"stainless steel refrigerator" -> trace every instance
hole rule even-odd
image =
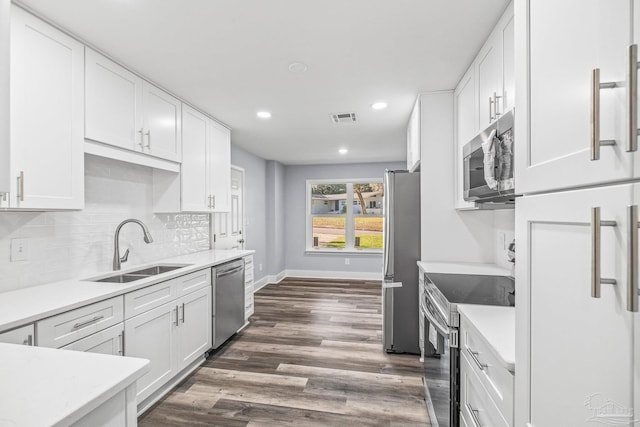
[[[386,171],[384,177],[384,257],[382,293],[383,305],[383,344],[385,352],[396,353],[419,353],[419,330],[418,271],[417,262],[420,258],[420,173],[398,170],[396,171]]]

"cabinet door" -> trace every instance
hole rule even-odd
[[[205,212],[209,211],[209,201],[207,189],[208,172],[207,167],[207,137],[208,119],[201,113],[183,104],[182,113],[182,133],[183,151],[181,169],[181,207],[183,211]]]
[[[600,67],[601,82],[624,82],[626,50],[630,39],[630,2],[626,0],[575,0],[558,2],[551,0],[532,0],[516,4],[520,9],[516,11],[516,89],[518,96],[516,101],[515,180],[517,193],[527,193],[624,180],[632,176],[633,154],[626,152],[624,130],[625,91],[623,87],[600,90],[600,140],[616,140],[616,146],[602,146],[600,160],[590,161],[591,80],[592,70]]]
[[[5,198],[4,194],[9,193],[11,189],[10,166],[10,100],[10,28],[11,4],[10,0],[0,0],[0,208],[7,207],[8,202]]]
[[[413,170],[419,164],[420,158],[420,143],[421,139],[420,126],[420,121],[421,117],[420,110],[420,99],[418,98],[413,108],[407,128],[407,170]]]
[[[496,113],[501,113],[500,108],[501,104],[499,101],[494,106],[494,94],[501,97],[502,91],[502,32],[495,32],[487,42],[478,55],[476,65],[476,69],[478,86],[478,128],[483,129],[496,119]]]
[[[472,66],[463,77],[454,91],[454,107],[455,113],[454,117],[455,125],[454,163],[455,179],[455,207],[458,209],[464,209],[475,208],[475,203],[464,201],[463,154],[463,147],[467,143],[475,136],[478,131],[477,122],[476,97],[475,68]]]
[[[83,137],[84,49],[82,44],[19,8],[15,6],[12,10],[11,53],[11,159],[12,182],[17,183],[9,203],[11,207],[42,209],[82,209],[84,205],[84,142]]]
[[[34,345],[34,325],[30,324],[22,327],[11,330],[6,332],[0,333],[0,342],[5,343],[27,345],[31,346]]]
[[[209,174],[209,189],[208,194],[212,196],[211,203],[211,208],[213,212],[226,212],[230,211],[230,188],[231,184],[230,171],[231,164],[230,159],[230,131],[221,125],[211,120],[210,119],[208,130],[208,146],[209,151],[208,155],[209,163],[207,167]]]
[[[516,236],[520,262],[516,264],[516,314],[517,318],[516,357],[518,364],[516,371],[516,419],[514,425],[551,426],[572,426],[583,425],[608,405],[633,410],[632,380],[633,354],[633,313],[626,311],[627,272],[628,258],[626,237],[628,233],[627,206],[632,203],[632,185],[623,185],[518,198],[516,204]],[[602,221],[616,221],[616,226],[600,226],[601,238],[601,278],[616,279],[617,285],[601,284],[601,298],[591,297],[592,234],[589,226],[592,206],[600,206]]]
[[[514,18],[512,11],[504,20],[505,22],[500,26],[502,42],[502,98],[499,104],[499,112],[504,113],[514,108],[515,104],[515,61],[514,57],[515,53],[514,40]]]
[[[90,49],[86,47],[86,63],[85,138],[127,149],[141,151],[143,144],[143,129],[141,105],[143,80],[119,65]]]
[[[176,303],[169,303],[125,321],[125,356],[144,358],[150,360],[150,371],[137,381],[137,398],[140,403],[173,377],[177,372],[178,367],[175,348],[177,344],[176,331],[178,319],[177,315],[178,307]]]
[[[123,355],[124,343],[124,324],[121,323],[105,330],[101,331],[62,347],[62,349],[79,351],[111,355]]]
[[[208,286],[185,296],[179,300],[179,312],[181,313],[179,331],[179,340],[178,371],[186,367],[191,363],[201,357],[212,345],[212,314],[211,310],[212,302],[211,296],[212,288]]]
[[[181,159],[181,102],[177,99],[160,89],[144,81],[143,88],[143,129],[144,127],[143,151],[149,154],[169,160],[179,162]]]

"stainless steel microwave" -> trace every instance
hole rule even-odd
[[[515,202],[514,161],[513,155],[514,147],[514,118],[513,109],[503,115],[463,147],[463,162],[464,200],[479,203],[491,203],[510,204]]]

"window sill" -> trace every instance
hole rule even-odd
[[[352,255],[375,256],[379,256],[383,255],[383,250],[343,250],[313,249],[306,249],[304,253],[307,255]]]

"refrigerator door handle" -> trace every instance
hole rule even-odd
[[[403,286],[402,282],[383,282],[382,287],[383,289],[392,288],[399,288]]]
[[[392,279],[394,275],[393,246],[393,224],[394,216],[392,208],[393,204],[393,185],[395,177],[393,171],[386,171],[384,175],[384,219],[383,223],[384,239],[384,269],[383,273],[385,280]]]

